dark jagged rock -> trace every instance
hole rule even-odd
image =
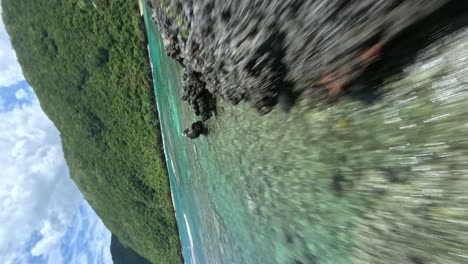
[[[154,9],[153,19],[157,23],[167,42],[166,49],[169,55],[182,61],[187,68],[184,74],[184,97],[193,107],[195,112],[205,120],[211,116],[213,104],[212,95],[218,95],[235,104],[242,101],[248,101],[262,114],[268,113],[279,101],[287,112],[293,103],[288,96],[278,99],[279,95],[302,94],[315,100],[338,97],[349,83],[361,75],[371,63],[377,60],[383,47],[399,33],[450,1],[446,0],[395,0],[381,1],[373,0],[363,1],[329,0],[310,1],[296,0],[287,1],[277,0],[239,0],[235,1],[215,0],[192,0],[188,1],[176,0],[150,0]]]
[[[207,133],[207,129],[205,125],[202,121],[197,121],[183,131],[183,135],[188,138],[193,139],[198,138],[200,135],[205,134]]]
[[[208,120],[213,114],[215,106],[214,96],[206,89],[206,83],[202,79],[202,75],[199,73],[194,71],[189,67],[185,67],[182,73],[183,95],[181,100],[187,101],[192,107],[196,115],[201,117],[203,122],[204,121]]]

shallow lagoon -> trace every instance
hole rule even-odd
[[[230,106],[219,100],[217,116],[208,122],[210,135],[191,141],[182,137],[182,130],[197,119],[182,101],[178,65],[163,54],[161,38],[154,26],[150,26],[150,47],[157,100],[184,256],[187,263],[461,263],[468,262],[468,121],[468,31],[459,31],[427,48],[417,56],[417,62],[404,68],[402,73],[387,78],[377,87],[379,98],[370,102],[347,96],[334,103],[311,108],[309,103],[301,101],[287,114],[276,110],[261,118],[247,105]],[[356,84],[356,89],[373,89],[373,83]]]

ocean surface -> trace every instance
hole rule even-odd
[[[276,110],[262,118],[247,105],[231,106],[221,101],[217,103],[217,116],[208,122],[209,134],[192,141],[182,137],[182,130],[198,119],[181,99],[180,67],[165,55],[160,34],[150,20],[151,14],[145,9],[145,19],[148,32],[156,98],[184,259],[186,263],[283,263],[288,264],[331,263],[468,263],[468,97],[468,31],[461,30],[418,55],[417,61],[397,77],[386,79],[379,88],[379,98],[372,102],[347,96],[334,104],[311,108],[307,102],[301,102],[287,114]]]

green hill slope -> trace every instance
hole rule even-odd
[[[110,248],[114,264],[150,264],[150,262],[149,261],[138,254],[133,250],[123,245],[115,235],[112,235],[111,244],[111,248]]]
[[[4,21],[26,78],[34,89],[44,110],[60,131],[66,160],[72,177],[89,202],[110,230],[120,238],[123,244],[130,246],[143,256],[155,263],[178,263],[182,262],[175,218],[170,198],[170,189],[163,159],[154,101],[148,57],[146,53],[145,34],[142,21],[139,15],[137,1],[113,0],[2,0]]]

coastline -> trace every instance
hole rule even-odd
[[[183,252],[182,240],[181,233],[179,225],[179,221],[181,221],[177,215],[177,210],[175,201],[174,196],[174,187],[171,179],[170,170],[174,171],[174,169],[169,167],[168,160],[173,168],[173,164],[171,158],[167,150],[166,142],[161,122],[163,117],[156,98],[156,88],[154,82],[154,67],[151,52],[149,40],[151,32],[152,31],[148,31],[149,23],[146,10],[147,6],[144,2],[146,0],[137,0],[139,4],[141,16],[144,22],[144,29],[146,33],[145,36],[147,57],[149,61],[151,68],[151,79],[152,91],[151,93],[153,102],[156,106],[155,111],[158,117],[159,123],[159,137],[157,136],[159,142],[162,143],[162,151],[161,156],[166,166],[164,167],[167,175],[169,184],[170,196],[172,204],[172,208],[174,216],[175,217],[177,226],[176,231],[178,235],[180,247],[179,252],[182,259],[182,263],[186,263]]]

